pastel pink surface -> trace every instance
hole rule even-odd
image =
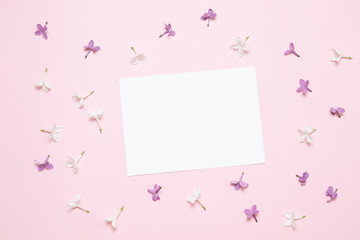
[[[286,0],[260,1],[155,1],[54,1],[3,1],[0,10],[0,26],[2,30],[0,62],[1,96],[1,142],[0,181],[1,199],[0,239],[159,239],[263,239],[269,236],[273,239],[337,239],[342,238],[355,239],[358,235],[358,220],[360,189],[354,185],[360,181],[359,169],[360,101],[359,61],[360,57],[359,34],[355,29],[359,19],[360,4],[358,0],[332,1],[290,1]],[[259,90],[266,160],[267,164],[134,177],[127,177],[124,151],[118,78],[124,77],[244,67],[256,66]],[[250,52],[241,58],[229,46],[239,37],[249,36]],[[283,211],[293,211],[307,217],[297,223],[297,230],[284,227]],[[312,145],[299,143],[297,129],[303,129],[308,125],[316,129]],[[64,127],[58,143],[53,142],[39,129],[52,127],[55,123]],[[207,209],[206,213],[198,204],[192,206],[186,202],[186,197],[191,195],[194,188],[202,189],[201,200]],[[33,160],[46,158],[49,153],[54,167],[51,171],[38,172]],[[101,109],[106,113],[101,120],[104,134],[100,134],[95,121],[89,121],[88,111]],[[79,163],[79,172],[75,175],[65,164],[69,156],[78,157],[82,151],[86,151]],[[76,194],[81,194],[81,205],[90,210],[89,214],[78,209],[68,210],[66,202],[73,199]],[[310,80],[312,92],[305,96],[295,93],[301,78]],[[199,18],[210,6],[218,15],[208,28]],[[244,209],[255,204],[259,210],[258,223],[247,221]],[[353,60],[342,59],[338,64],[331,63],[332,47],[352,56]],[[43,79],[46,66],[48,70],[48,81],[52,88],[48,93],[35,89],[35,84]],[[238,178],[244,170],[248,189],[235,191],[230,182]],[[84,109],[78,109],[77,104],[71,97],[76,93],[87,94],[94,89],[94,94],[86,99]],[[83,48],[92,38],[101,50],[84,60],[85,52]],[[114,230],[105,222],[105,218],[112,216],[124,205],[124,212],[118,217],[118,229]],[[147,60],[133,67],[131,46],[147,56]],[[324,193],[329,185],[339,188],[337,199],[328,204]],[[34,34],[38,23],[43,24],[48,21],[48,41]],[[159,196],[161,200],[154,202],[146,191],[156,183],[162,186]],[[339,119],[331,116],[328,109],[332,106],[343,106],[347,112]],[[164,23],[170,23],[177,36],[157,38],[163,31]],[[305,187],[300,185],[295,175],[308,170],[310,176]],[[294,42],[300,57],[283,55],[290,42]]]

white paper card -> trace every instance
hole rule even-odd
[[[255,67],[246,68],[152,76],[119,79],[124,133],[125,152],[127,163],[128,176],[137,175],[222,167],[261,163],[265,163],[259,108]]]

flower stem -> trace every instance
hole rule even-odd
[[[85,209],[80,206],[78,206],[78,208],[86,212],[86,213],[90,213],[90,211]]]
[[[83,98],[84,99],[85,99],[93,94],[95,91],[91,91],[88,95]]]
[[[253,215],[254,218],[257,223],[258,221],[255,215]]]
[[[39,131],[47,133],[51,133],[51,131],[43,129],[42,129]]]
[[[98,125],[101,135],[102,133],[102,129],[98,118],[96,118],[96,121]]]
[[[44,82],[44,84],[47,78],[47,74],[48,70],[46,66],[45,73]]]
[[[246,43],[249,38],[249,36],[247,36],[242,44],[243,45]]]
[[[299,53],[298,55],[294,50],[293,53],[293,54],[298,57],[300,57]]]
[[[129,47],[134,51],[135,55],[137,54],[136,49],[135,51],[134,47]]]
[[[168,32],[165,31],[164,33],[159,36],[159,38],[160,38]]]
[[[83,156],[85,152],[86,151],[83,151],[80,156],[76,163],[78,163]]]
[[[197,201],[204,210],[206,211],[206,209],[204,205],[198,200]]]
[[[122,212],[123,212],[124,207],[123,205],[117,214],[115,218],[117,218],[121,213]]]
[[[92,50],[89,50],[86,55],[85,58],[86,59],[91,51]]]
[[[305,218],[306,216],[305,215],[299,218],[295,218],[294,220],[299,220]]]

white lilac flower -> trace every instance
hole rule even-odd
[[[230,48],[237,51],[237,52],[239,56],[239,57],[243,56],[245,52],[249,50],[250,47],[248,43],[246,43],[249,38],[250,37],[246,37],[244,41],[241,40],[241,38],[238,38],[236,39],[237,43],[231,45]]]
[[[49,138],[50,138],[57,142],[59,140],[58,136],[62,130],[63,128],[59,126],[58,126],[55,124],[52,129],[53,130],[47,130],[43,129],[39,130],[42,132],[49,133]]]
[[[96,113],[94,112],[90,112],[89,114],[90,118],[96,120],[97,123],[101,134],[102,132],[102,130],[99,120],[103,115],[104,113],[101,109],[100,111]]]

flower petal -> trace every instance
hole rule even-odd
[[[41,88],[44,82],[40,82],[36,83],[35,87],[37,88]]]
[[[292,52],[294,49],[294,44],[292,43],[289,44],[289,48]]]
[[[195,202],[197,199],[195,197],[191,196],[192,197],[188,197],[187,200],[189,203],[194,204],[195,204]]]
[[[193,193],[196,198],[198,198],[201,192],[199,189],[195,189],[194,188]]]
[[[245,208],[244,213],[249,216],[249,214],[251,218],[252,217],[252,213],[250,209],[246,209]]]
[[[104,112],[105,111],[101,110],[97,113],[97,117],[100,118],[103,116]]]
[[[288,227],[292,225],[292,220],[290,219],[286,220],[285,221],[285,226]]]
[[[244,54],[244,52],[242,48],[239,48],[237,51],[239,57],[242,57]]]
[[[52,139],[56,142],[58,142],[59,139],[58,134],[52,133],[54,134],[50,134],[52,135]]]
[[[91,39],[88,45],[89,48],[93,48],[94,46],[94,41],[92,40]]]
[[[306,133],[310,135],[312,132],[313,134],[313,129],[311,127],[307,126],[306,128],[305,126],[305,133]]]
[[[50,85],[46,82],[45,81],[42,87],[45,92],[48,92],[50,88]]]
[[[243,50],[248,51],[250,48],[249,44],[245,43],[242,47]]]
[[[69,201],[67,204],[69,207],[74,208],[77,206],[75,202],[73,201]]]
[[[242,181],[238,184],[243,188],[247,188],[249,184]]]
[[[79,101],[81,99],[81,95],[80,97],[77,93],[76,95],[72,96],[72,99],[76,101]]]
[[[300,135],[299,141],[302,142],[304,142],[305,138],[306,140],[306,136],[304,133],[301,137]]]
[[[57,134],[61,132],[63,128],[59,126],[58,126],[54,128],[52,132],[54,133],[58,133]]]
[[[72,168],[74,165],[74,163],[70,163],[70,162],[66,164],[66,167]]]
[[[339,58],[340,57],[341,59],[341,53],[338,51],[334,49],[332,49],[334,53],[334,57]]]
[[[115,218],[112,222],[112,226],[115,230],[117,221]]]
[[[232,49],[236,50],[240,48],[240,45],[238,44],[233,44],[229,47]]]
[[[237,43],[241,46],[243,42],[239,36],[238,38],[236,38]]]
[[[254,214],[257,210],[256,211],[257,207],[256,205],[253,205],[251,209],[251,210]]]
[[[139,60],[137,56],[133,58],[132,59],[132,63],[133,65],[137,65],[139,62]]]
[[[96,115],[95,112],[90,112],[89,114],[90,118],[95,119],[98,117]]]
[[[76,195],[75,196],[75,202],[79,202],[81,198],[82,197],[78,194]]]
[[[338,107],[337,111],[339,112],[337,113],[343,114],[345,111],[345,109]]]
[[[153,194],[152,197],[153,201],[155,201],[159,200],[159,198],[157,194]]]
[[[78,103],[78,108],[82,108],[84,104],[84,100],[82,97]]]
[[[146,61],[146,56],[143,54],[139,54],[138,57],[139,60],[142,61]]]
[[[290,219],[294,218],[293,217],[292,213],[288,212],[285,212],[284,215],[286,218]]]

